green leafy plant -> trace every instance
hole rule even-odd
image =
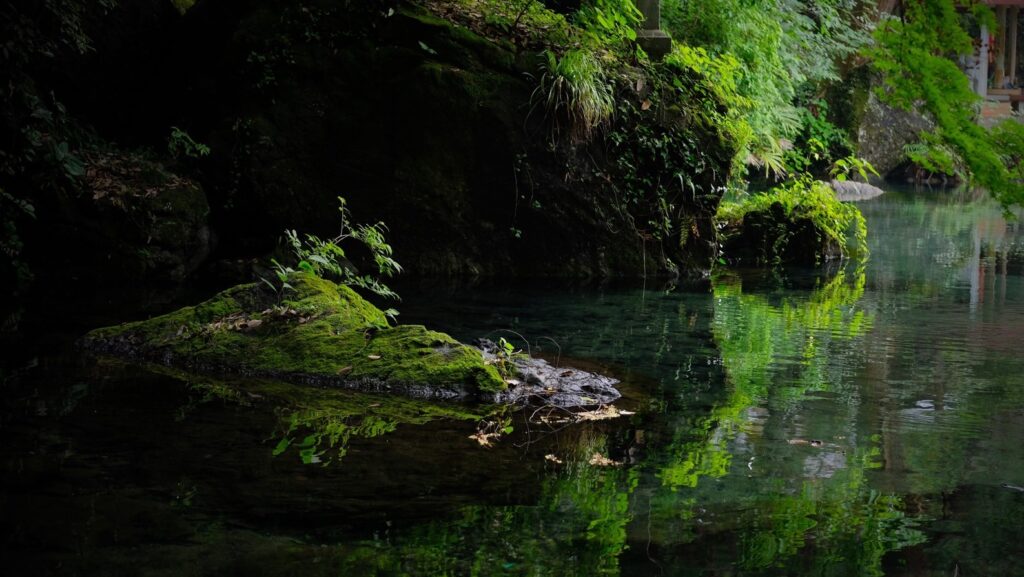
[[[845,158],[836,160],[830,170],[830,175],[835,179],[841,182],[848,180],[852,176],[858,176],[865,182],[869,179],[870,175],[880,176],[872,164],[864,159],[851,155]]]
[[[793,142],[801,130],[801,113],[796,101],[806,87],[837,79],[843,62],[854,55],[870,42],[873,8],[858,0],[817,0],[810,2],[791,0],[758,1],[740,0],[663,0],[662,5],[663,24],[677,42],[705,50],[712,58],[731,57],[739,63],[734,78],[737,93],[748,100],[742,116],[749,128],[739,152],[742,163],[782,177],[786,172],[786,142]]]
[[[796,173],[808,172],[817,175],[823,174],[830,165],[838,159],[850,156],[854,148],[846,131],[829,121],[829,108],[826,100],[818,99],[810,102],[798,110],[800,121],[800,128],[793,141],[791,148],[785,152],[784,159],[787,170]]]
[[[835,193],[829,185],[804,174],[790,179],[766,192],[748,195],[738,201],[726,201],[721,204],[716,216],[719,221],[727,223],[739,223],[746,214],[753,212],[767,212],[775,205],[779,205],[787,221],[792,222],[802,219],[810,220],[825,237],[835,242],[842,250],[844,255],[856,258],[864,258],[868,255],[866,219],[855,205],[839,201]]]
[[[182,14],[184,14],[195,4],[196,0],[172,0],[172,3],[178,11]]]
[[[576,142],[589,140],[596,131],[607,123],[614,113],[614,96],[613,87],[600,60],[589,51],[578,49],[568,51],[560,57],[552,51],[546,51],[540,82],[531,97],[533,111],[539,107],[544,110],[545,118],[551,126],[553,139],[566,132]]]
[[[504,379],[515,377],[515,356],[523,352],[516,349],[513,344],[502,337],[498,342],[495,351],[495,367]]]
[[[177,127],[171,127],[171,133],[168,142],[168,151],[173,157],[178,158],[186,157],[196,159],[210,155],[210,148],[202,143],[197,142],[185,131]]]
[[[584,33],[595,45],[621,49],[627,46],[631,46],[637,40],[637,31],[643,22],[644,16],[637,8],[632,0],[588,0],[582,4],[575,16],[575,21],[584,31]]]
[[[284,230],[285,241],[290,248],[296,263],[294,268],[283,265],[276,260],[272,260],[279,284],[275,285],[266,279],[261,280],[280,291],[286,290],[291,287],[286,284],[289,275],[297,269],[324,278],[328,278],[341,284],[360,288],[387,299],[400,300],[399,295],[382,282],[381,278],[390,278],[402,272],[402,267],[392,258],[393,250],[385,239],[386,225],[381,222],[371,225],[351,224],[351,215],[344,198],[339,197],[340,229],[338,235],[327,240],[311,234],[300,235],[296,230]],[[343,245],[356,244],[368,249],[376,270],[376,275],[359,273],[347,257]],[[393,319],[398,313],[393,309],[387,309],[384,313]]]

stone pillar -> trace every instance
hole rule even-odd
[[[973,87],[976,93],[983,98],[987,95],[988,79],[989,37],[989,32],[986,26],[982,26],[980,31],[981,39],[978,55],[978,60],[973,79]]]
[[[1006,40],[1007,36],[1006,32],[1007,24],[1007,9],[1004,5],[997,8],[998,25],[997,42],[997,52],[995,61],[994,88],[1003,88],[1006,71]]]
[[[644,16],[644,21],[637,33],[637,39],[639,44],[652,60],[660,60],[671,51],[671,39],[665,32],[660,29],[660,0],[636,0],[636,6]]]
[[[1008,41],[1009,63],[1007,73],[1010,82],[1015,86],[1017,85],[1018,46],[1018,23],[1020,10],[1016,7],[1012,7],[1009,13],[1008,36]]]

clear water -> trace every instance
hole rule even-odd
[[[538,414],[493,412],[490,408],[442,406],[256,381],[198,378],[170,370],[82,358],[70,351],[41,357],[5,380],[0,408],[0,551],[5,575],[449,575],[583,576],[600,575],[1024,575],[1024,231],[983,198],[949,193],[895,191],[860,204],[869,221],[872,256],[867,265],[820,273],[722,273],[704,288],[504,286],[406,289],[402,321],[422,322],[464,338],[504,336],[554,361],[610,372],[623,379],[621,408],[636,412],[620,419],[565,426],[541,422]],[[487,449],[469,437],[484,421],[514,427]],[[620,464],[608,467],[589,464],[595,452]]]

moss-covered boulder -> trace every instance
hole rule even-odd
[[[821,228],[812,218],[787,212],[781,203],[776,202],[763,209],[747,212],[740,223],[726,235],[725,252],[732,264],[760,266],[791,265],[813,266],[843,257],[843,248],[840,240]]]
[[[380,392],[395,392],[419,398],[495,399],[508,387],[495,368],[486,362],[480,350],[461,344],[448,335],[414,325],[390,327],[384,314],[349,288],[303,273],[295,273],[288,283],[293,287],[277,295],[265,285],[249,284],[231,288],[203,303],[154,318],[91,331],[83,340],[84,347],[92,351],[202,370],[272,377],[288,381]]]

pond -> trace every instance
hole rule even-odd
[[[540,284],[405,287],[401,321],[427,324],[466,340],[502,337],[553,362],[607,372],[624,381],[618,408],[634,414],[565,426],[553,414],[423,403],[241,379],[202,378],[163,368],[81,358],[62,336],[45,339],[53,353],[30,359],[6,379],[0,407],[0,518],[0,554],[6,575],[470,575],[551,576],[634,575],[1024,575],[1024,230],[983,197],[966,193],[894,190],[860,204],[869,222],[871,259],[824,271],[722,272],[704,286],[627,285],[579,286]],[[471,436],[484,426],[507,431],[486,447]]]

